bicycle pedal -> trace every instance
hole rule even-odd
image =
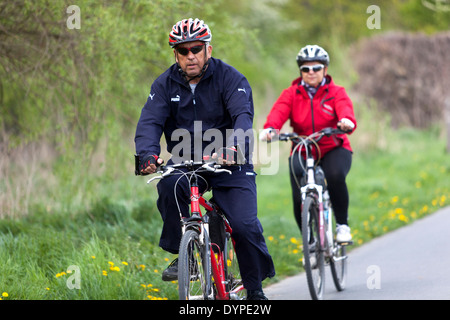
[[[344,246],[353,245],[353,241],[347,241],[343,242],[337,242],[338,245]]]

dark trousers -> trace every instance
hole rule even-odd
[[[265,278],[274,276],[275,272],[273,262],[266,245],[263,235],[263,229],[257,215],[256,175],[250,167],[246,166],[231,167],[232,175],[225,173],[216,174],[212,173],[201,173],[205,180],[199,179],[200,192],[206,191],[207,186],[211,188],[214,201],[222,210],[229,222],[233,230],[233,236],[242,279],[247,290],[256,290],[261,289],[261,283]],[[181,237],[180,218],[173,187],[180,176],[173,176],[161,180],[157,186],[159,197],[157,203],[162,218],[164,222],[160,240],[160,247],[174,254],[178,254]],[[189,216],[190,193],[189,184],[186,178],[182,178],[178,182],[176,193],[183,217]]]
[[[336,221],[339,224],[348,224],[348,218],[349,196],[346,180],[346,176],[350,170],[352,161],[352,154],[349,150],[339,147],[330,151],[321,159],[320,163],[324,171],[327,182],[327,186],[334,212]],[[290,168],[290,176],[292,191],[294,210],[294,214],[298,225],[301,229],[301,192],[294,178],[293,173],[297,176],[298,182],[304,176],[304,172],[298,160],[298,154],[296,154],[291,157],[295,157],[293,162],[294,168]],[[289,158],[289,165],[291,162],[291,158]]]

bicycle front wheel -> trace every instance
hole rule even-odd
[[[335,243],[333,250],[333,256],[330,261],[330,266],[333,279],[335,286],[338,291],[343,291],[345,288],[347,265],[346,247],[339,244]]]
[[[310,294],[313,300],[322,300],[325,284],[325,276],[324,253],[320,246],[320,241],[318,217],[319,212],[314,198],[310,196],[307,196],[303,204],[302,215],[302,229],[303,251],[303,262]]]
[[[180,245],[178,263],[178,273],[179,295],[179,300],[205,300],[213,297],[211,282],[211,267],[209,245],[207,244],[201,245],[199,239],[199,233],[194,230],[187,230],[183,236]]]

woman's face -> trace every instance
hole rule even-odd
[[[308,86],[316,87],[320,84],[327,73],[327,67],[325,66],[321,63],[312,61],[313,62],[305,62],[300,69],[302,78],[306,84],[310,85]],[[314,66],[318,66],[320,65],[323,67],[318,71],[311,70],[314,68],[309,68],[309,71],[303,70],[302,69],[303,67]]]

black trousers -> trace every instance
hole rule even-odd
[[[263,236],[263,229],[257,215],[256,173],[246,165],[241,167],[228,167],[232,171],[232,175],[225,173],[216,174],[208,173],[201,174],[205,180],[199,178],[199,190],[204,193],[207,181],[212,190],[214,201],[222,210],[230,223],[233,232],[232,236],[235,241],[235,247],[244,286],[247,290],[256,290],[261,289],[261,283],[264,279],[275,275],[274,265]],[[159,196],[157,204],[164,223],[160,240],[160,247],[174,254],[178,253],[181,236],[180,219],[174,195],[174,185],[180,176],[172,176],[160,181],[157,186]],[[183,216],[189,216],[190,191],[187,179],[183,178],[178,183],[176,193]]]
[[[322,166],[327,182],[327,186],[334,212],[336,221],[339,224],[348,224],[348,218],[349,196],[346,180],[346,176],[350,170],[352,161],[352,152],[342,147],[338,147],[329,152],[321,159],[320,164]],[[298,152],[289,158],[290,178],[293,198],[294,214],[296,221],[301,230],[301,192],[294,178],[294,173],[297,177],[298,181],[306,174],[298,161]],[[293,168],[291,168],[291,157],[295,157],[293,160]],[[302,159],[303,163],[306,162]]]

